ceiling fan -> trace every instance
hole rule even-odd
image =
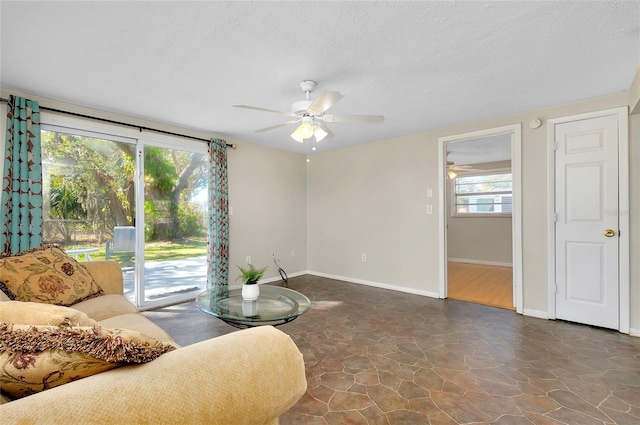
[[[455,165],[455,162],[447,159],[447,169],[447,174],[451,180],[455,179],[459,173],[463,173],[465,172],[472,171],[473,167],[470,165]],[[450,152],[447,152],[447,158],[448,158]]]
[[[448,176],[450,180],[452,180],[456,178],[460,172],[464,172],[469,170],[471,168],[467,166],[455,166],[452,161],[447,161],[447,176]]]
[[[452,161],[447,161],[447,167],[449,170],[458,171],[463,171],[461,172],[473,170],[473,167],[469,165],[457,165]]]
[[[384,121],[384,117],[376,115],[336,115],[326,114],[327,110],[345,96],[336,91],[323,91],[317,99],[311,101],[310,96],[316,85],[316,82],[311,80],[304,80],[299,84],[307,99],[293,103],[290,112],[269,109],[258,107],[239,104],[234,104],[233,107],[276,113],[294,118],[294,119],[272,126],[256,130],[256,132],[263,132],[293,124],[300,123],[291,135],[293,139],[301,143],[314,136],[317,143],[325,138],[334,135],[324,123],[341,122],[347,123],[360,122],[379,122]]]

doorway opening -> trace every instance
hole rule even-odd
[[[514,310],[522,313],[520,194],[520,125],[516,125],[439,138],[440,166],[440,253],[441,257],[440,286],[440,297],[460,300]]]

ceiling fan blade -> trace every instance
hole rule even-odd
[[[473,171],[474,169],[472,166],[468,165],[451,165],[447,167],[449,168],[447,169],[461,172],[468,171]]]
[[[336,91],[323,91],[317,99],[309,106],[307,110],[309,114],[314,115],[321,115],[337,102],[345,96]]]
[[[374,115],[325,115],[321,118],[327,122],[341,122],[345,123],[358,122],[380,122],[384,121],[384,116]]]
[[[300,120],[292,120],[286,122],[275,125],[257,130],[254,131],[257,132],[263,132],[271,130],[288,125],[293,124],[298,122]]]
[[[262,111],[267,112],[275,113],[288,116],[297,116],[297,115],[290,112],[288,112],[257,107],[246,105],[238,104],[234,104],[233,107],[241,108],[246,109]]]

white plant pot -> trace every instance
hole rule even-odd
[[[248,284],[250,285],[245,284],[242,288],[242,297],[244,301],[254,301],[258,299],[259,295],[260,289],[258,284]]]

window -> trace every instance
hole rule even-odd
[[[135,140],[81,130],[59,127],[43,124],[41,133],[43,184],[44,201],[43,206],[43,242],[48,243],[55,243],[74,252],[95,247],[102,244],[116,225],[133,225],[135,215],[135,200],[133,183],[135,172]],[[93,253],[93,251],[84,250],[83,254]],[[78,254],[81,260],[85,259],[82,254]]]
[[[459,176],[453,180],[453,192],[454,206],[452,214],[457,216],[468,215],[511,215],[512,209],[512,175],[510,171],[493,171],[480,174],[467,175]]]

